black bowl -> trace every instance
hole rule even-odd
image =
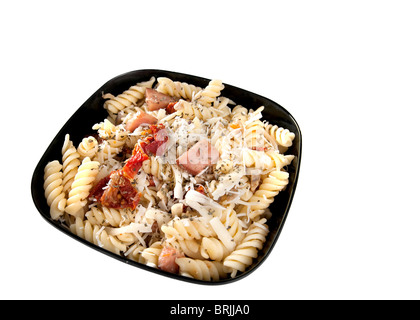
[[[281,126],[295,133],[295,138],[287,153],[295,155],[293,162],[288,166],[289,178],[289,183],[286,190],[279,193],[269,208],[273,214],[267,223],[270,231],[263,248],[251,266],[244,272],[233,278],[222,279],[216,282],[203,281],[165,272],[142,264],[110,252],[75,235],[68,229],[50,217],[49,209],[44,195],[43,182],[44,168],[48,162],[57,159],[61,159],[61,149],[66,133],[70,134],[74,142],[81,141],[86,135],[95,133],[92,128],[94,124],[102,121],[107,117],[107,113],[103,106],[104,101],[102,93],[110,93],[117,95],[136,83],[148,80],[152,77],[167,77],[175,81],[185,82],[204,88],[210,80],[200,77],[169,71],[148,69],[129,72],[118,76],[108,81],[93,94],[69,119],[55,137],[39,161],[34,171],[31,184],[31,190],[34,203],[42,217],[50,224],[66,234],[92,248],[121,261],[145,270],[176,279],[199,284],[226,284],[243,278],[255,270],[267,257],[273,248],[285,223],[297,185],[301,159],[302,145],[302,137],[298,124],[289,112],[281,106],[273,101],[254,93],[226,84],[222,94],[247,108],[256,110],[259,106],[265,106],[262,118],[268,120],[271,124]]]

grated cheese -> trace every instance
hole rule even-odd
[[[236,245],[235,241],[234,240],[227,229],[220,220],[220,218],[218,217],[213,217],[209,222],[219,239],[229,251],[230,252],[231,252],[235,249]]]
[[[225,207],[208,197],[194,190],[189,190],[185,196],[185,201],[187,205],[194,209],[202,215],[204,219],[208,221],[214,214],[220,215],[223,210],[225,210]]]
[[[145,233],[149,233],[153,231],[152,230],[151,225],[150,225],[146,223],[133,223],[133,222],[129,224],[129,225],[117,228],[107,227],[106,228],[107,234],[113,236],[127,233],[131,233],[135,234],[137,232]]]

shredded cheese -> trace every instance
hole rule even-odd
[[[150,224],[144,223],[130,223],[129,225],[117,228],[107,227],[106,226],[106,231],[109,235],[114,236],[127,233],[134,233],[139,232],[144,233],[148,233],[152,232],[152,229]]]
[[[235,249],[236,245],[235,241],[234,240],[227,229],[220,220],[220,218],[218,217],[213,217],[209,222],[219,239],[229,251],[230,252],[231,252]]]

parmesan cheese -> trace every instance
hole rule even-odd
[[[152,229],[150,224],[142,223],[130,223],[129,225],[117,228],[106,227],[106,231],[109,235],[113,236],[121,234],[130,233],[134,233],[138,232],[143,233],[148,233],[152,232]]]
[[[209,222],[219,239],[230,252],[231,252],[235,249],[236,245],[235,241],[234,240],[227,229],[220,220],[220,218],[218,217],[213,217]]]
[[[186,204],[195,210],[202,215],[204,219],[208,221],[213,215],[217,216],[221,214],[222,210],[225,210],[225,207],[208,197],[194,190],[191,190],[186,193],[185,200]]]

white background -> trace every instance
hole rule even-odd
[[[420,213],[418,200],[420,175],[419,165],[420,51],[420,9],[417,1],[70,1],[34,1],[3,1],[0,5],[1,60],[0,80],[2,121],[2,157],[0,298],[5,299],[393,299],[420,299]],[[283,105],[297,119],[303,134],[302,167],[295,198],[283,231],[272,253],[259,269],[242,280],[224,286],[201,286],[174,280],[141,270],[110,258],[77,242],[46,223],[37,211],[31,199],[30,182],[35,166],[52,139],[64,123],[83,102],[107,80],[127,71],[150,68],[169,70],[222,80],[227,83],[261,94]]]

